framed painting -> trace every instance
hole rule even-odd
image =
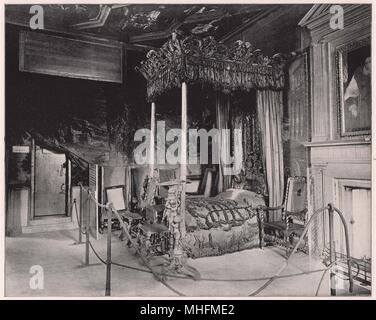
[[[371,80],[371,50],[370,39],[366,38],[343,46],[337,49],[337,69],[338,75],[337,83],[338,91],[339,125],[340,135],[343,137],[350,136],[367,135],[371,134]]]

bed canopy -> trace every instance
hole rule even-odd
[[[283,189],[283,162],[281,133],[282,93],[285,84],[284,67],[279,55],[269,57],[262,54],[261,50],[254,48],[249,42],[237,41],[230,47],[218,42],[212,37],[199,38],[192,36],[181,38],[174,33],[171,38],[158,49],[149,51],[146,58],[137,69],[145,78],[147,82],[147,98],[151,105],[151,130],[149,160],[150,174],[154,173],[155,121],[156,102],[158,97],[172,89],[181,88],[181,130],[180,179],[182,183],[181,202],[181,211],[184,217],[185,203],[185,186],[187,167],[187,88],[189,84],[199,83],[208,85],[218,92],[222,92],[226,97],[230,92],[256,90],[257,95],[257,111],[262,135],[263,155],[269,199],[269,205],[277,205],[282,201]],[[222,110],[225,104],[229,105],[228,100],[216,109]],[[225,119],[226,112],[220,116]],[[222,123],[217,121],[217,127]],[[186,230],[182,230],[183,235]]]
[[[138,69],[147,80],[147,96],[150,101],[155,101],[158,96],[170,89],[180,87],[183,82],[190,83],[203,83],[211,85],[215,89],[228,93],[235,90],[247,90],[253,89],[264,90],[281,90],[284,86],[284,77],[283,66],[280,62],[279,56],[269,57],[262,54],[261,50],[254,48],[249,42],[237,41],[230,47],[218,42],[212,37],[199,38],[191,36],[179,39],[173,34],[172,38],[165,43],[160,49],[148,51],[147,58]]]

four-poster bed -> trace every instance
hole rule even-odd
[[[259,246],[260,242],[260,225],[257,215],[257,207],[265,204],[263,197],[251,191],[231,189],[231,176],[224,174],[228,162],[221,158],[219,165],[219,194],[214,198],[190,197],[186,195],[187,171],[187,93],[190,84],[198,83],[211,86],[217,93],[217,129],[227,129],[230,104],[229,93],[256,90],[258,119],[260,123],[263,146],[263,159],[266,169],[266,188],[269,192],[269,205],[275,205],[281,201],[283,192],[283,172],[281,131],[282,91],[284,84],[283,66],[278,59],[264,56],[260,50],[254,48],[247,42],[237,41],[233,46],[229,47],[217,42],[211,37],[200,39],[191,36],[179,40],[174,34],[159,50],[149,52],[146,59],[138,69],[147,80],[147,96],[151,106],[151,134],[149,156],[149,177],[154,177],[155,159],[154,155],[155,143],[155,115],[158,98],[169,90],[181,87],[181,119],[180,174],[176,196],[179,197],[180,206],[175,214],[180,217],[177,225],[180,241],[175,243],[174,253],[197,257],[221,254]],[[221,148],[230,148],[225,141],[220,141]],[[222,112],[227,106],[227,112]]]

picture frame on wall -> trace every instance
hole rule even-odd
[[[337,49],[336,55],[337,61],[337,80],[338,98],[339,132],[341,137],[352,136],[363,136],[371,134],[371,105],[372,101],[371,90],[371,51],[370,38],[352,42]]]

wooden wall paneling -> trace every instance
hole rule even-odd
[[[335,130],[334,130],[336,119],[333,114],[333,110],[335,107],[335,98],[336,94],[336,89],[333,85],[333,74],[335,78],[336,71],[336,67],[335,63],[336,63],[331,54],[331,43],[325,43],[325,60],[327,64],[325,68],[326,72],[327,80],[326,78],[327,87],[326,85],[327,90],[326,94],[327,100],[328,112],[329,126],[328,130],[329,140],[333,140],[334,138]]]
[[[343,34],[347,34],[348,30],[355,26],[358,26],[366,21],[366,24],[370,25],[371,13],[371,4],[347,4],[343,6],[344,10],[344,18],[346,27],[342,30],[334,30],[329,27],[330,16],[329,11],[329,7],[332,5],[314,5],[319,6],[326,7],[322,13],[318,15],[314,13],[309,17],[305,17],[300,23],[301,26],[305,26],[311,30],[311,38],[313,43],[317,43],[327,36],[333,36],[333,34],[337,34],[333,37],[339,37]]]
[[[342,46],[370,35],[371,29],[371,5],[343,5],[345,12],[345,28],[341,30],[332,30],[329,25],[329,5],[315,5],[316,8],[303,19],[300,25],[309,29],[311,37],[311,86],[312,90],[311,101],[311,125],[312,141],[304,145],[309,149],[311,166],[308,171],[309,175],[309,209],[310,214],[316,210],[325,206],[330,202],[338,204],[342,194],[338,187],[341,180],[346,179],[370,181],[371,177],[371,144],[369,140],[360,137],[344,138],[339,135],[338,124],[337,79],[337,71],[336,50]],[[328,218],[321,218],[315,220],[309,234],[310,253],[320,254],[328,239]],[[336,235],[340,228],[336,225]],[[336,245],[341,246],[341,238]],[[357,236],[362,237],[361,231]],[[334,224],[339,225],[337,219]]]
[[[309,70],[308,53],[306,52],[294,60],[289,67],[289,78],[290,82],[288,94],[288,128],[289,132],[285,146],[290,150],[286,153],[285,166],[288,170],[287,175],[296,176],[306,175],[306,170],[308,166],[308,158],[307,151],[303,144],[309,140],[309,125],[310,105]]]
[[[337,47],[371,34],[371,6],[366,4],[355,4],[353,5],[344,5],[344,14],[345,28],[341,30],[334,30],[330,28],[329,23],[330,16],[329,9],[330,5],[316,5],[325,9],[319,9],[306,17],[301,21],[300,25],[306,27],[310,30],[312,54],[311,58],[312,66],[311,72],[312,76],[312,141],[322,141],[340,139],[338,131],[337,76],[336,74],[337,70],[335,52]]]
[[[28,222],[28,214],[30,203],[30,187],[22,187],[12,186],[8,194],[8,203],[6,221],[6,234],[10,236],[15,236],[22,233],[22,228],[27,226]]]
[[[314,97],[313,101],[314,101],[311,109],[312,119],[312,141],[327,141],[328,119],[328,115],[327,104],[325,100],[325,89],[326,85],[325,81],[326,79],[323,74],[323,46],[320,42],[320,44],[314,44],[313,46],[312,63],[313,71],[312,75],[313,91],[312,93]]]
[[[324,180],[325,170],[325,166],[313,166],[311,169],[311,173],[308,181],[308,185],[310,189],[309,194],[309,206],[312,210],[308,212],[310,214],[319,209],[325,206],[325,201],[323,191]],[[324,231],[326,228],[325,215],[319,214],[314,220],[310,229],[310,238],[309,240],[310,254],[317,256],[321,254],[326,242],[326,232]]]
[[[75,78],[122,83],[123,63],[123,54],[122,45],[106,44],[67,38],[65,38],[36,32],[20,31],[19,67],[20,71],[37,73]]]
[[[357,144],[352,144],[337,145],[323,146],[317,146],[311,150],[311,159],[312,163],[317,164],[326,164],[330,163],[343,164],[347,163],[364,164],[370,164],[371,154],[371,144],[369,143]]]
[[[314,194],[315,196],[314,189],[314,177],[312,173],[312,168],[308,166],[307,171],[307,201],[308,215],[308,219],[310,218],[314,211]],[[308,251],[310,256],[313,255],[314,243],[313,238],[313,234],[314,230],[312,226],[308,229],[307,235],[308,239]]]

